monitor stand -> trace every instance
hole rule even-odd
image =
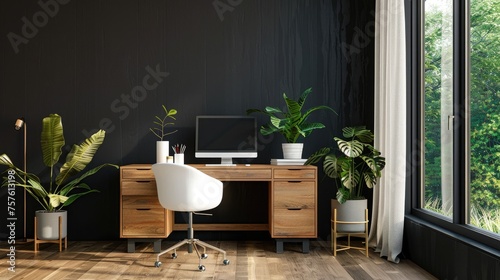
[[[205,164],[205,166],[236,166],[236,164],[233,164],[232,158],[221,158],[221,163],[213,164]]]

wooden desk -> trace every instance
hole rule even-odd
[[[196,230],[239,231],[269,231],[271,235],[277,242],[277,252],[283,252],[283,242],[289,241],[296,242],[302,242],[304,253],[309,251],[309,238],[317,238],[317,166],[291,166],[260,164],[229,166],[207,166],[200,164],[194,164],[193,166],[207,174],[224,182],[235,181],[256,181],[267,182],[269,193],[268,224],[195,224]],[[155,239],[155,251],[159,250],[161,243],[161,238],[166,238],[174,230],[185,230],[188,225],[175,223],[173,212],[162,208],[157,198],[154,175],[151,169],[151,164],[133,164],[120,167],[120,237],[129,239],[128,252],[135,250],[135,241]]]

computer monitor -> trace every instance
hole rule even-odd
[[[196,117],[196,129],[195,158],[220,158],[221,162],[216,165],[234,165],[233,158],[257,158],[257,126],[255,117],[249,116],[235,116],[205,115]]]

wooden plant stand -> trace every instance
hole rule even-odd
[[[368,257],[369,253],[368,248],[368,209],[365,209],[365,221],[354,221],[350,222],[337,220],[337,209],[334,209],[333,215],[333,219],[331,221],[331,225],[332,247],[333,255],[336,256],[337,252],[350,249],[355,249],[365,251],[365,255]],[[365,224],[365,230],[362,232],[338,232],[337,228],[337,224]],[[363,247],[357,247],[351,246],[351,236],[354,236],[364,238],[365,246]],[[337,238],[341,237],[345,237],[347,235],[348,241],[347,245],[339,245],[337,242]]]
[[[34,221],[34,227],[35,225],[34,232],[34,250],[35,252],[39,251],[39,245],[43,243],[52,243],[59,244],[59,252],[63,251],[62,250],[63,239],[64,239],[64,249],[67,249],[67,236],[61,239],[62,233],[62,217],[59,217],[59,239],[55,240],[44,240],[38,239],[37,230],[37,219],[35,216]]]

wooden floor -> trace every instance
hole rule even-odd
[[[334,258],[326,242],[312,242],[309,254],[301,253],[301,245],[297,243],[285,243],[285,252],[281,254],[275,253],[275,244],[271,241],[233,241],[207,242],[226,250],[230,265],[223,265],[223,255],[208,250],[209,257],[203,262],[206,267],[206,272],[198,272],[198,260],[195,253],[188,255],[186,246],[178,250],[178,259],[171,259],[169,253],[161,257],[162,265],[158,268],[153,266],[157,258],[150,243],[137,244],[135,253],[126,253],[126,241],[94,242],[77,241],[68,243],[68,249],[60,253],[56,244],[42,244],[39,253],[33,253],[33,241],[16,245],[15,258],[15,272],[8,271],[8,243],[1,242],[1,263],[0,279],[159,279],[357,279],[436,279],[428,273],[408,260],[403,260],[398,264],[389,262],[371,251],[368,258],[361,252],[354,250],[340,252]],[[162,248],[166,249],[175,242],[163,241]]]

